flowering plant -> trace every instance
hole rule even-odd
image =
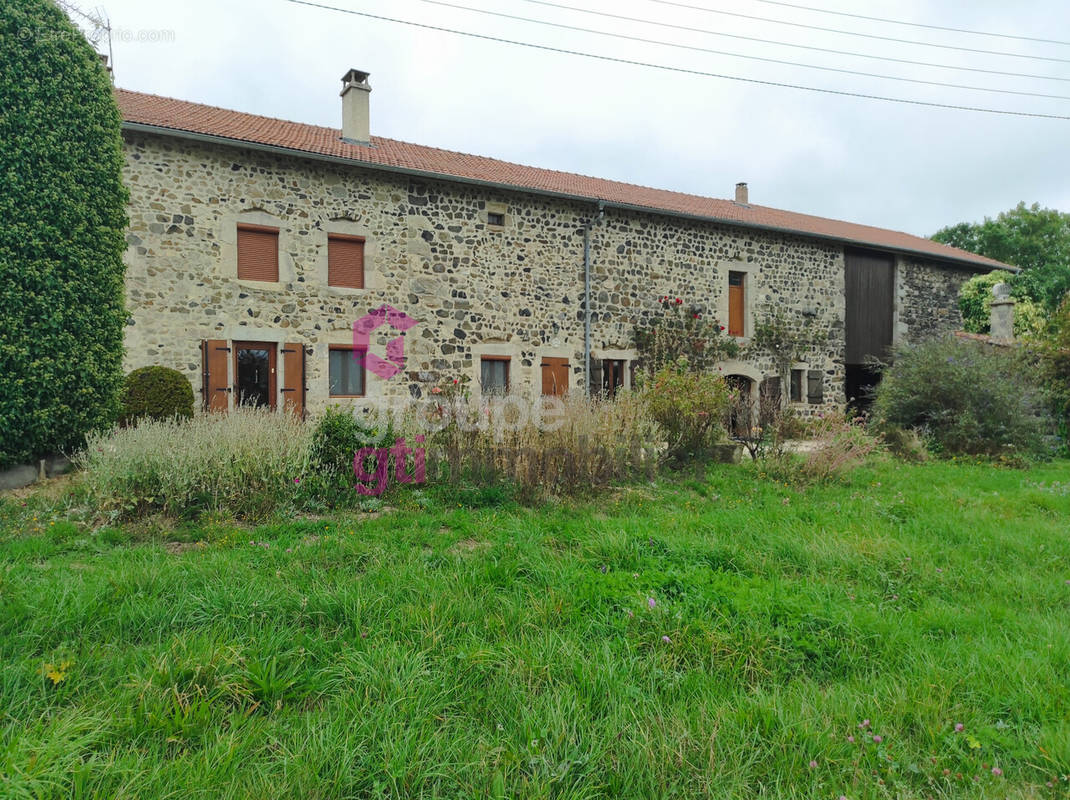
[[[736,356],[740,347],[716,318],[707,316],[701,306],[686,301],[680,297],[661,296],[657,299],[658,311],[647,316],[643,323],[635,327],[633,337],[640,361],[647,374],[651,375],[683,358],[692,372],[705,372],[710,370],[716,362]]]

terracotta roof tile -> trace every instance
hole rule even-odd
[[[304,153],[343,159],[362,165],[409,169],[449,178],[503,184],[522,190],[534,190],[694,216],[738,225],[779,229],[796,233],[919,254],[968,264],[981,270],[1008,266],[1003,263],[905,233],[754,205],[646,187],[570,173],[524,166],[486,157],[465,154],[373,136],[370,147],[343,142],[340,130],[260,116],[149,94],[116,89],[116,96],[125,122],[228,139],[238,143],[265,145]]]

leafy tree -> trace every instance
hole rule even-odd
[[[1053,312],[1070,289],[1070,214],[1020,202],[1015,208],[997,215],[995,219],[986,217],[982,223],[961,223],[941,229],[932,238],[936,241],[995,259],[1022,269],[1021,273],[1009,279],[1015,297],[1033,300],[1049,312]]]
[[[995,270],[989,273],[976,275],[964,283],[959,292],[959,306],[963,319],[963,326],[966,331],[973,333],[988,333],[990,328],[991,305],[994,298],[992,288],[999,283],[1010,282],[1012,276],[1004,270]],[[1046,318],[1043,308],[1023,293],[1019,286],[1014,317],[1014,334],[1020,338],[1030,338],[1042,332],[1045,326]],[[1016,289],[1012,284],[1012,292]]]
[[[80,445],[87,431],[111,424],[118,413],[124,321],[123,260],[126,192],[121,181],[120,119],[108,75],[97,55],[62,11],[50,0],[5,0],[0,20],[0,246],[0,370],[4,389],[0,396],[0,466]]]

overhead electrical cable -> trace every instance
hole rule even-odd
[[[442,0],[416,0],[426,4],[574,31],[643,43],[764,62],[881,79],[950,88],[1053,99],[1070,100],[1070,96],[951,83],[818,65],[689,45],[600,30],[467,6]],[[701,33],[715,33],[678,25],[579,8],[541,0],[523,0],[527,2],[618,19]]]
[[[807,11],[905,26],[983,36],[1023,41],[1070,46],[1070,42],[1043,38],[1002,33],[990,32],[961,28],[885,18],[820,8],[773,0],[754,0],[757,2]]]
[[[842,50],[751,36],[676,24],[575,7],[543,0],[522,0],[520,1],[588,14],[653,25],[690,32],[758,43],[873,60],[943,69],[1039,80],[1070,82],[1070,77],[1065,77],[1024,73],[930,62]]]
[[[915,106],[950,109],[1009,116],[1063,120],[1070,120],[1070,116],[1035,112],[988,108],[884,96],[744,77],[604,55],[522,41],[396,18],[334,6],[310,0],[284,0],[293,4],[341,13],[486,41],[616,63],[696,76],[705,77],[840,96],[883,101]]]
[[[695,5],[674,0],[647,0],[652,3],[707,13],[812,30],[912,45],[983,54],[1061,63],[1070,63],[1070,59],[1046,56],[999,51],[920,41],[807,24],[752,15]]]

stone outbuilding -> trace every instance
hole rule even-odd
[[[115,91],[123,117],[126,183],[130,190],[127,272],[128,307],[126,367],[162,364],[186,374],[207,408],[225,410],[240,402],[299,410],[425,396],[436,386],[466,376],[476,392],[511,392],[531,399],[567,391],[611,394],[632,381],[636,356],[633,326],[656,321],[666,294],[715,317],[744,345],[764,313],[776,308],[822,334],[820,341],[792,370],[782,396],[804,413],[841,407],[868,379],[864,363],[896,343],[960,328],[956,291],[969,276],[1005,264],[903,233],[754,205],[743,183],[727,201],[525,166],[372,136],[367,73],[351,70],[343,78],[341,129],[318,127],[124,90]],[[760,353],[719,366],[749,387],[780,378],[771,358]],[[368,352],[354,351],[354,323],[371,315]],[[411,322],[404,331],[390,322],[403,317]]]

